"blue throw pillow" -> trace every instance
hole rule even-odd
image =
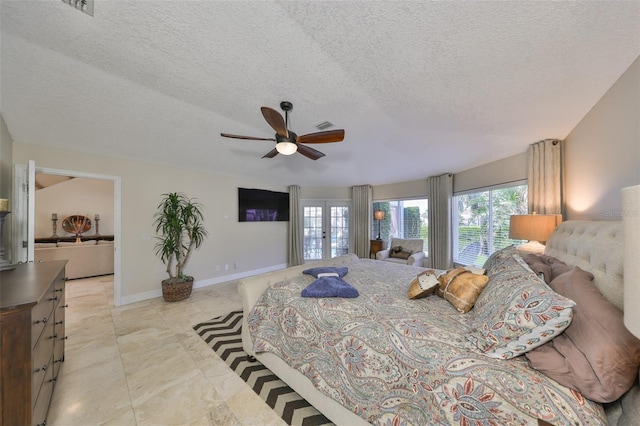
[[[348,272],[348,267],[317,267],[304,270],[302,274],[312,275],[318,279],[302,290],[301,297],[315,297],[319,298],[328,297],[354,298],[359,296],[358,291],[352,286],[342,279]]]
[[[341,278],[345,276],[348,272],[348,267],[314,267],[316,268],[311,268],[303,271],[302,273],[314,276],[314,277],[319,278],[319,275],[322,274],[326,276],[325,274],[337,274],[337,276]]]

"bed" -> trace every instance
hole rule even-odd
[[[490,259],[487,274],[493,274],[470,313],[460,314],[446,299],[433,296],[413,301],[407,298],[409,283],[426,268],[389,264],[347,255],[314,266],[348,267],[349,273],[343,278],[360,292],[359,298],[301,298],[299,293],[315,279],[302,273],[310,265],[304,265],[241,280],[239,287],[244,309],[242,335],[244,351],[254,356],[336,424],[545,424],[638,424],[639,399],[636,367],[632,389],[610,404],[596,403],[530,367],[527,356],[520,356],[534,346],[545,347],[539,342],[540,334],[552,343],[570,322],[575,303],[542,287],[525,294],[549,299],[547,290],[554,294],[550,308],[533,318],[515,319],[521,323],[529,321],[529,331],[536,329],[537,335],[507,336],[508,344],[501,344],[505,336],[496,330],[504,318],[494,319],[505,308],[493,298],[500,281],[538,284],[543,281],[520,256],[505,250]],[[622,308],[622,228],[620,223],[568,221],[560,225],[548,242],[545,254],[592,273],[594,283],[613,305]],[[549,320],[548,312],[555,312],[554,322]]]

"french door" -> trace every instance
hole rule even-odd
[[[303,212],[303,249],[305,261],[321,260],[328,259],[349,253],[349,201],[321,200],[301,200]]]

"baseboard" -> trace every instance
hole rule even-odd
[[[245,271],[217,277],[194,281],[194,288],[200,288],[240,279],[286,268],[287,264],[279,264],[281,265],[276,265],[249,271]],[[162,296],[162,291],[160,287],[156,290],[149,291],[126,296],[122,296],[116,306],[126,305]]]
[[[126,296],[121,296],[119,303],[116,303],[116,306],[126,305],[162,296],[162,289],[158,288],[157,290],[147,291],[149,292],[137,293],[132,295]]]
[[[227,275],[202,280],[198,280],[194,281],[194,288],[199,288],[236,280],[248,277],[283,269],[288,266],[285,264],[279,264],[281,265],[276,265],[249,271],[245,271]]]

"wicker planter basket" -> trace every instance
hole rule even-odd
[[[174,302],[183,300],[189,297],[192,291],[194,279],[193,277],[189,276],[187,281],[183,281],[175,282],[175,279],[168,279],[162,281],[162,292],[164,300],[168,302]]]

